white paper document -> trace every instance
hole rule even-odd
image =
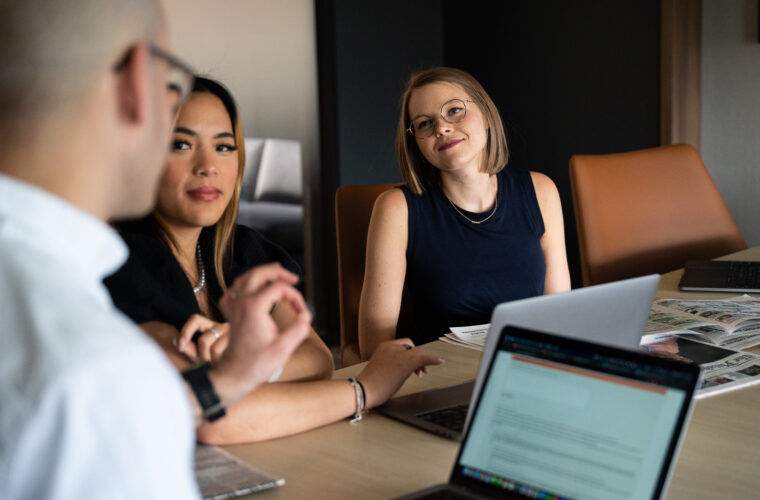
[[[451,333],[447,333],[438,339],[442,341],[482,351],[484,347],[490,327],[490,324],[477,325],[460,327],[450,327]]]

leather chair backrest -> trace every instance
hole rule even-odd
[[[710,175],[696,150],[691,145],[681,144],[631,152],[606,155],[575,155],[570,160],[570,176],[577,226],[584,286],[653,273],[664,273],[683,267],[688,259],[709,259],[748,248]]]
[[[397,184],[379,184],[377,185],[346,185],[338,188],[335,199],[339,286],[341,343],[341,363],[343,367],[352,365],[361,361],[358,343],[358,312],[364,274],[367,235],[370,218],[376,198],[383,192],[394,187]]]

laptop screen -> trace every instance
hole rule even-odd
[[[698,367],[646,355],[514,328],[506,327],[503,331],[470,427],[463,443],[451,480],[521,493],[530,498],[591,498],[624,499],[657,497],[665,484],[670,462],[676,449],[699,375]]]

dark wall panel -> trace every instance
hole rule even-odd
[[[575,287],[580,285],[577,240],[568,173],[570,155],[578,153],[602,154],[657,146],[659,142],[660,4],[659,0],[635,0],[608,2],[585,0],[568,1],[550,0],[525,2],[470,0],[464,9],[460,2],[444,0],[445,63],[471,73],[480,81],[499,107],[509,131],[513,166],[544,172],[558,185],[565,212],[568,252]]]
[[[367,1],[335,0],[335,31],[338,152],[339,184],[368,184],[401,181],[394,151],[394,139],[399,110],[399,97],[411,73],[428,67],[443,64],[443,20],[440,0],[407,1],[403,0]]]
[[[402,180],[394,154],[394,139],[399,110],[399,97],[411,72],[443,63],[443,30],[442,5],[440,0],[361,0],[315,0],[317,26],[320,106],[321,181],[320,200],[314,200],[316,224],[320,229],[316,234],[314,262],[320,263],[314,274],[317,287],[315,302],[317,311],[316,322],[321,332],[331,341],[337,340],[338,318],[337,264],[333,208],[335,189],[343,184],[370,184],[396,182]]]

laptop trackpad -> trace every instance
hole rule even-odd
[[[430,413],[451,408],[465,407],[462,416],[466,416],[466,408],[469,403],[474,385],[474,380],[464,383],[420,392],[392,399],[384,405],[378,408],[379,412],[393,418],[451,439],[461,440],[461,426],[454,423],[450,425],[445,421],[435,423],[426,418]]]

